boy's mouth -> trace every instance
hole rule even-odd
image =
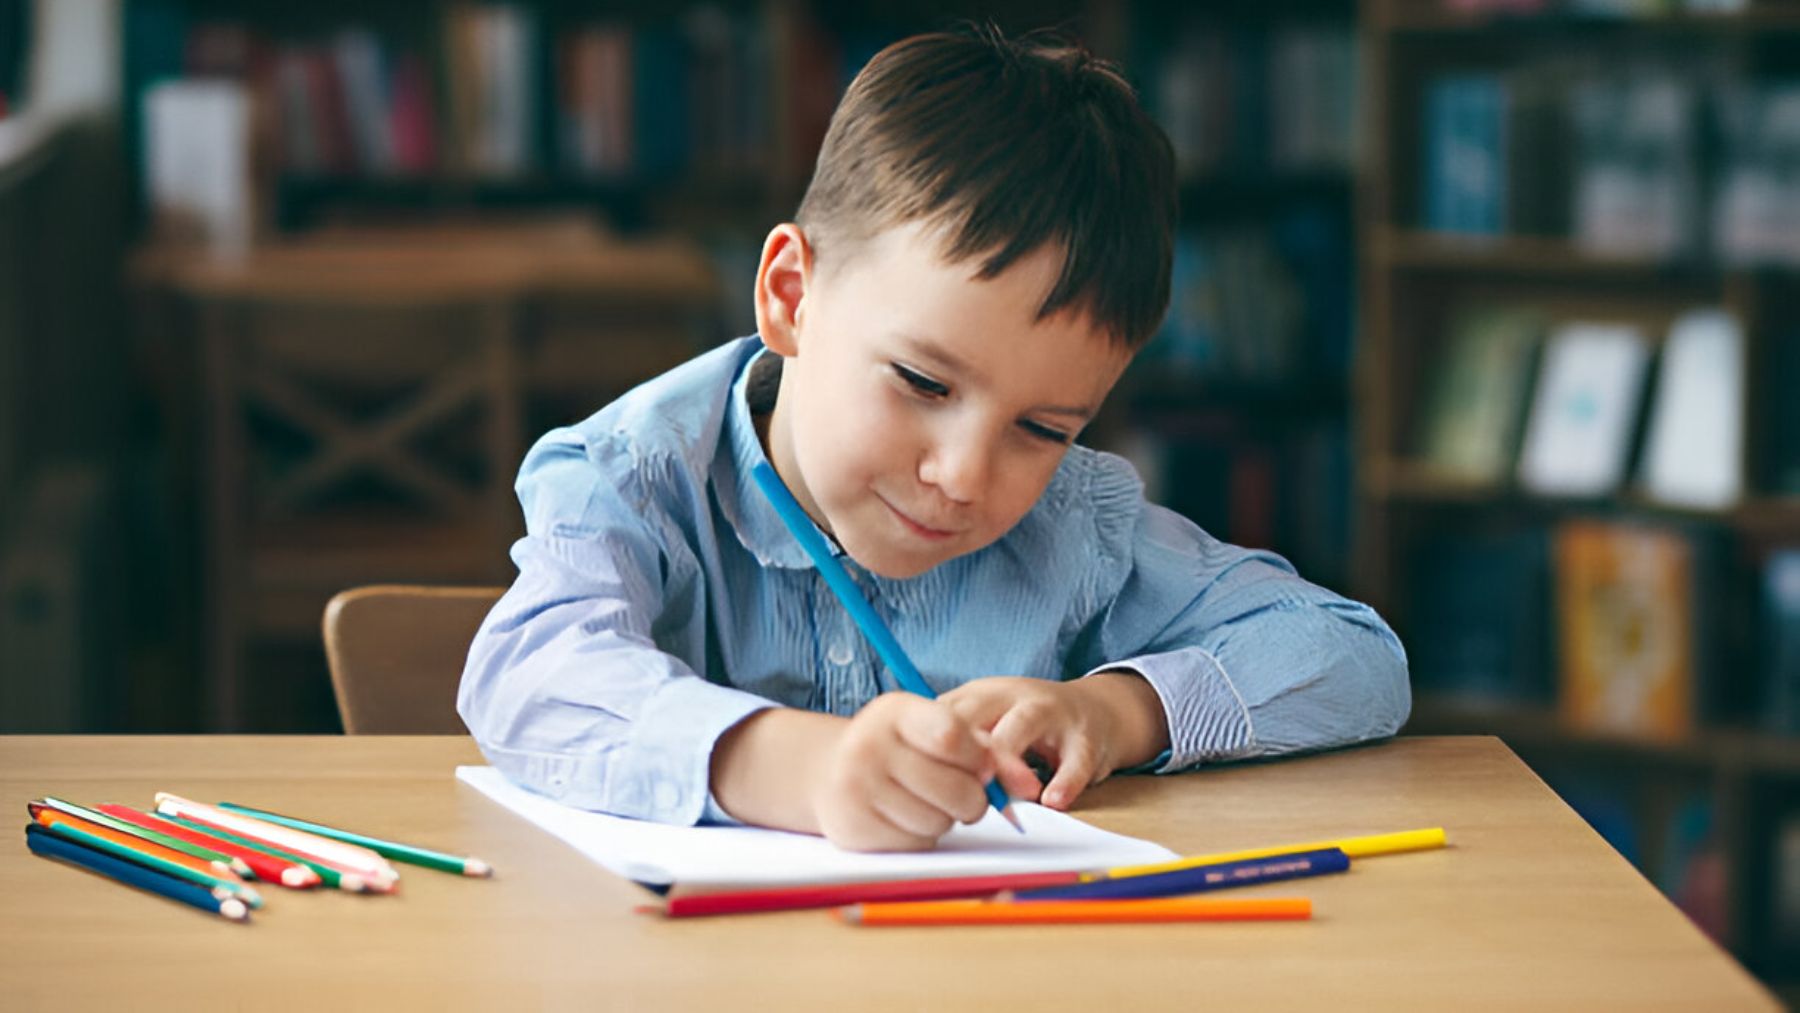
[[[935,528],[922,524],[915,520],[909,515],[883,498],[881,502],[898,518],[906,529],[921,538],[940,541],[953,537],[957,532]]]

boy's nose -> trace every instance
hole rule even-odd
[[[920,469],[920,478],[923,483],[934,487],[947,499],[960,504],[968,504],[978,501],[988,480],[991,463],[991,455],[983,440],[971,439],[941,442],[925,456]]]

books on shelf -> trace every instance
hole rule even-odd
[[[240,256],[248,251],[255,230],[256,210],[251,174],[251,100],[243,86],[228,80],[176,80],[153,85],[143,96],[144,144],[143,178],[156,232],[166,242],[199,246],[223,257]]]
[[[1792,170],[1800,161],[1800,83],[1738,83],[1722,88],[1715,96],[1714,109],[1724,151],[1719,183],[1712,211],[1712,227],[1716,251],[1722,261],[1732,265],[1800,264],[1800,174]]]
[[[1473,235],[1498,235],[1507,229],[1508,93],[1503,77],[1490,73],[1462,73],[1436,79],[1427,86],[1424,102],[1423,130],[1425,139],[1424,194],[1424,226],[1435,231]]]
[[[1744,418],[1744,338],[1741,326],[1731,314],[1718,308],[1689,311],[1676,321],[1663,345],[1659,378],[1651,411],[1642,469],[1646,494],[1676,506],[1716,510],[1733,505],[1742,494]]]
[[[1554,535],[1555,600],[1558,623],[1558,708],[1569,725],[1583,730],[1670,739],[1686,736],[1697,725],[1699,683],[1696,673],[1695,573],[1699,570],[1694,543],[1675,530],[1624,523],[1586,520],[1562,523]]]
[[[1549,627],[1549,567],[1547,534],[1539,527],[1527,527],[1515,530],[1461,531],[1429,538],[1420,542],[1410,565],[1407,642],[1416,685],[1422,691],[1468,700],[1514,703],[1550,703],[1554,692],[1546,633]]]
[[[1623,479],[1635,429],[1649,354],[1647,339],[1639,328],[1630,324],[1575,321],[1558,325],[1548,337],[1520,456],[1518,475],[1521,486],[1535,493],[1566,496],[1598,496],[1614,491]]]
[[[1603,77],[1577,82],[1570,99],[1577,154],[1573,216],[1574,238],[1581,247],[1602,254],[1666,258],[1689,252],[1696,240],[1699,205],[1698,136],[1696,100],[1691,84],[1667,68],[1620,77]]]
[[[1419,427],[1419,457],[1432,471],[1459,481],[1487,485],[1504,481],[1513,463],[1533,364],[1545,330],[1544,316],[1531,306],[1477,305],[1462,308],[1451,317],[1443,350],[1430,377]]]
[[[1770,554],[1763,571],[1761,584],[1764,670],[1762,701],[1762,725],[1779,734],[1800,735],[1800,549],[1785,549]]]
[[[1293,25],[1261,30],[1190,24],[1179,31],[1149,71],[1148,104],[1170,138],[1180,171],[1189,178],[1209,176],[1251,177],[1262,172],[1341,171],[1353,166],[1356,153],[1356,42],[1349,25]]]

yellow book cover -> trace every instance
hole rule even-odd
[[[1560,656],[1559,705],[1566,722],[1581,729],[1677,739],[1691,732],[1695,724],[1694,619],[1692,608],[1693,547],[1681,534],[1649,527],[1580,520],[1560,526],[1556,538],[1556,596]]]

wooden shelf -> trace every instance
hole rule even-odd
[[[1683,11],[1631,16],[1584,15],[1568,13],[1513,15],[1500,11],[1465,11],[1434,3],[1389,3],[1380,19],[1384,28],[1397,34],[1424,34],[1488,38],[1498,34],[1533,35],[1562,35],[1572,32],[1602,33],[1637,32],[1681,34],[1704,33],[1724,35],[1759,32],[1800,32],[1800,5],[1752,2],[1746,11],[1714,13]]]
[[[1493,734],[1526,751],[1598,754],[1624,760],[1785,777],[1800,776],[1800,738],[1750,729],[1722,727],[1704,728],[1680,739],[1666,740],[1621,733],[1582,729],[1567,724],[1548,706],[1455,698],[1429,694],[1418,695],[1406,731],[1411,734]]]
[[[1718,524],[1765,538],[1800,534],[1800,496],[1786,495],[1753,497],[1727,509],[1711,510],[1688,507],[1662,502],[1633,491],[1591,498],[1541,496],[1520,489],[1508,479],[1498,483],[1481,483],[1445,474],[1417,461],[1391,458],[1365,470],[1363,477],[1366,494],[1392,503],[1416,506],[1493,507],[1554,513],[1585,511],[1643,514],[1671,520]]]
[[[1651,283],[1671,279],[1718,283],[1728,276],[1749,273],[1724,270],[1709,261],[1659,259],[1625,255],[1613,255],[1584,250],[1566,238],[1516,235],[1484,236],[1414,230],[1388,229],[1375,231],[1367,249],[1378,265],[1389,269],[1416,272],[1475,272],[1556,279],[1610,279]]]

